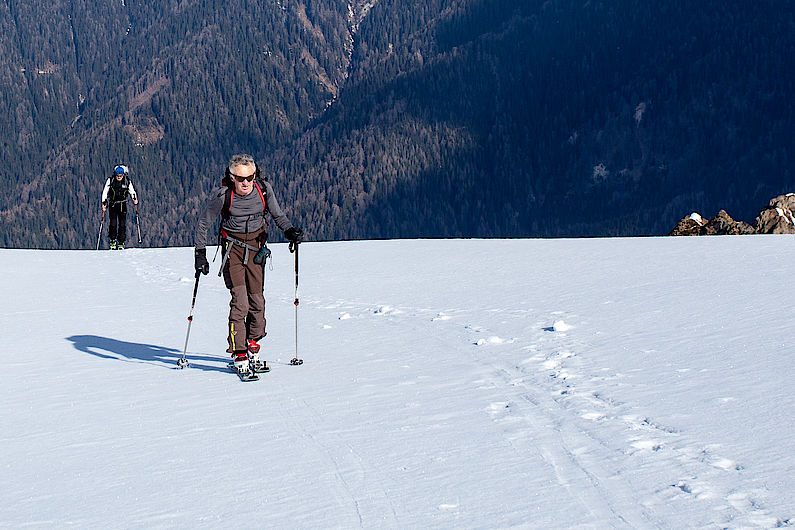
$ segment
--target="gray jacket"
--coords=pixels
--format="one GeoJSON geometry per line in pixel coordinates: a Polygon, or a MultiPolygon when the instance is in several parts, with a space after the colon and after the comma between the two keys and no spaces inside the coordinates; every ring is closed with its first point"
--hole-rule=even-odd
{"type": "MultiPolygon", "coordinates": [[[[265,225],[265,220],[263,214],[263,201],[256,187],[246,197],[235,193],[231,204],[229,218],[222,220],[222,228],[231,233],[249,233],[257,231],[265,225]]],[[[211,193],[204,211],[199,217],[195,234],[195,249],[202,249],[207,246],[208,230],[214,224],[222,209],[227,188],[223,186],[211,193]]],[[[283,232],[292,226],[275,197],[271,184],[266,181],[257,181],[266,200],[267,212],[283,232]]]]}

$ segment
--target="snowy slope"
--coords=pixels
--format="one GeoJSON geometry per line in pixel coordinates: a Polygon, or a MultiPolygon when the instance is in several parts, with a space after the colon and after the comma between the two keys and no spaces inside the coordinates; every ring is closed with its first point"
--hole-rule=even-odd
{"type": "Polygon", "coordinates": [[[301,245],[300,353],[306,364],[295,368],[286,364],[294,354],[293,261],[285,245],[276,245],[266,288],[269,335],[262,346],[273,370],[256,383],[242,383],[226,369],[225,333],[228,293],[214,272],[201,279],[188,351],[191,369],[174,369],[184,343],[193,284],[191,248],[129,249],[122,252],[0,250],[0,361],[0,426],[0,527],[354,528],[637,527],[767,527],[795,525],[795,449],[793,355],[795,313],[790,290],[795,248],[789,236],[557,240],[384,241],[301,245]]]}

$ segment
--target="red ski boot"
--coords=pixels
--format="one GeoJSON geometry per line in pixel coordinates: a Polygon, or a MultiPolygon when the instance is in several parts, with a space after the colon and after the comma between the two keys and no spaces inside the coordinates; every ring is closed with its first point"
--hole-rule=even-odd
{"type": "Polygon", "coordinates": [[[236,351],[233,355],[234,361],[230,363],[230,367],[235,370],[242,381],[250,381],[257,380],[259,377],[252,371],[247,351],[236,351]]]}
{"type": "Polygon", "coordinates": [[[248,347],[248,357],[251,368],[255,374],[268,372],[271,370],[267,365],[266,361],[260,359],[259,353],[260,349],[258,342],[252,339],[248,339],[247,343],[248,347]]]}

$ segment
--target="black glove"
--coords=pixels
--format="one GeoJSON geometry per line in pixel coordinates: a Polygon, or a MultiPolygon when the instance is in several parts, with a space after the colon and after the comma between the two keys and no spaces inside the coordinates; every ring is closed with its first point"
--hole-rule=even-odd
{"type": "Polygon", "coordinates": [[[203,249],[195,249],[195,269],[198,273],[200,272],[206,276],[209,272],[209,263],[206,257],[206,249],[202,248],[203,249]]]}
{"type": "Polygon", "coordinates": [[[303,232],[301,228],[293,227],[289,227],[284,233],[285,237],[289,240],[293,242],[299,242],[303,240],[303,232]]]}

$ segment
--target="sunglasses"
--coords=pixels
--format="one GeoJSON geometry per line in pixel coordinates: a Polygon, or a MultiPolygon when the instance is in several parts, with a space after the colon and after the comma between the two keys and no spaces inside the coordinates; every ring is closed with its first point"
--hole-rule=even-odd
{"type": "Polygon", "coordinates": [[[254,173],[248,176],[240,176],[232,174],[231,176],[238,182],[241,182],[246,181],[251,182],[255,179],[256,173],[254,173]]]}

